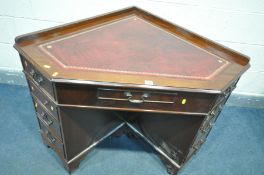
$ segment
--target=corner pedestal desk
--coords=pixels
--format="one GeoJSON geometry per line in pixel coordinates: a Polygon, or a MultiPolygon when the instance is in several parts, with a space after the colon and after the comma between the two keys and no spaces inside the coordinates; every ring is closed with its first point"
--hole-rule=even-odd
{"type": "Polygon", "coordinates": [[[78,167],[79,163],[90,150],[110,135],[116,136],[126,134],[143,139],[155,149],[170,174],[175,174],[201,146],[205,141],[224,104],[241,76],[249,67],[249,59],[245,56],[220,45],[136,7],[132,7],[122,10],[60,26],[16,37],[15,47],[19,53],[31,94],[44,144],[53,149],[61,159],[66,169],[70,172],[78,167]]]}

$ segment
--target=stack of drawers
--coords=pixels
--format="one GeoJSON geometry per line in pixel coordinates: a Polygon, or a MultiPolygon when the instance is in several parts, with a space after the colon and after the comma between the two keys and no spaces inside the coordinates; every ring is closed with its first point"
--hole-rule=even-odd
{"type": "Polygon", "coordinates": [[[27,77],[35,109],[40,128],[40,132],[45,143],[56,151],[61,158],[64,158],[64,152],[62,135],[60,122],[57,111],[57,107],[49,98],[45,93],[36,83],[36,82],[29,77],[27,77]]]}
{"type": "MultiPolygon", "coordinates": [[[[71,100],[73,105],[61,104],[55,99],[64,97],[69,98],[67,94],[56,96],[56,85],[47,78],[31,63],[22,56],[21,57],[22,64],[24,69],[24,73],[26,77],[33,102],[43,141],[46,146],[53,149],[61,159],[66,169],[70,172],[78,167],[81,159],[95,146],[124,125],[124,122],[119,119],[114,111],[109,110],[105,111],[99,110],[95,105],[98,103],[93,101],[94,107],[84,107],[79,105],[75,105],[73,102],[77,100],[78,94],[74,94],[74,90],[69,93],[76,97],[71,100]]],[[[88,94],[93,94],[92,87],[91,90],[86,93],[88,94]]]]}
{"type": "Polygon", "coordinates": [[[24,72],[26,76],[28,84],[31,94],[37,118],[39,124],[40,130],[41,135],[45,144],[55,150],[61,159],[64,160],[65,156],[63,140],[61,124],[60,121],[57,106],[54,101],[54,95],[53,91],[52,84],[34,68],[34,67],[24,59],[23,64],[24,68],[24,72]]]}

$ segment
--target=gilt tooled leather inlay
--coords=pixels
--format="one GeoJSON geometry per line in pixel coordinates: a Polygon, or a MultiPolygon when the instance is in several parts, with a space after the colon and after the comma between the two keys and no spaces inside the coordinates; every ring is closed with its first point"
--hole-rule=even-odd
{"type": "Polygon", "coordinates": [[[230,62],[199,48],[160,28],[136,16],[130,17],[117,21],[84,31],[39,45],[40,50],[48,55],[58,64],[66,69],[85,70],[132,74],[158,76],[173,77],[205,80],[210,79],[226,67],[230,62]]]}

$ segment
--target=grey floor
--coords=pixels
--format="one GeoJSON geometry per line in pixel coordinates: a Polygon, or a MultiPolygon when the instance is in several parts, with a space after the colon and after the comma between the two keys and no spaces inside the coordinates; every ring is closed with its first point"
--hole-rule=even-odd
{"type": "MultiPolygon", "coordinates": [[[[264,175],[264,110],[260,109],[236,107],[230,107],[228,106],[224,108],[206,142],[199,151],[179,173],[181,175],[264,175]]],[[[29,93],[27,87],[11,85],[0,84],[0,132],[1,136],[0,141],[0,175],[24,175],[35,174],[42,175],[46,174],[59,175],[67,174],[56,155],[52,150],[48,149],[43,145],[38,131],[38,127],[29,93]]],[[[140,141],[132,140],[122,135],[122,138],[112,139],[107,139],[102,143],[87,156],[81,164],[79,169],[72,174],[77,175],[86,174],[97,175],[113,174],[116,175],[122,174],[141,175],[166,175],[166,171],[159,159],[149,146],[140,141]]]]}

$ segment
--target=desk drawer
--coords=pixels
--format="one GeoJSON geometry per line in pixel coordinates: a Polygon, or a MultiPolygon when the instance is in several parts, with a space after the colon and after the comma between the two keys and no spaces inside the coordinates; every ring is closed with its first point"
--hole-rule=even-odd
{"type": "Polygon", "coordinates": [[[54,94],[53,90],[52,83],[36,69],[32,64],[22,57],[21,56],[22,65],[23,65],[26,76],[30,77],[31,80],[35,82],[35,84],[36,84],[45,90],[50,96],[54,98],[54,94]]]}
{"type": "Polygon", "coordinates": [[[91,106],[108,108],[115,109],[125,110],[140,111],[175,112],[192,113],[208,113],[211,109],[217,98],[217,94],[198,93],[188,92],[159,91],[155,90],[139,89],[133,89],[104,87],[90,86],[86,85],[68,84],[56,84],[55,86],[56,88],[58,103],[62,105],[87,106],[91,107],[91,106]]]}
{"type": "Polygon", "coordinates": [[[34,105],[38,119],[41,120],[44,125],[52,131],[54,135],[62,141],[61,131],[60,126],[57,120],[53,117],[46,111],[44,109],[38,99],[37,99],[33,97],[34,99],[34,105]]]}
{"type": "Polygon", "coordinates": [[[47,111],[51,113],[56,119],[57,120],[59,121],[57,110],[57,106],[43,93],[45,92],[43,92],[30,80],[28,80],[28,84],[31,92],[34,98],[35,97],[36,97],[42,105],[43,106],[45,107],[47,111]]]}
{"type": "Polygon", "coordinates": [[[97,93],[97,99],[99,100],[103,100],[122,101],[127,101],[133,104],[151,103],[168,104],[174,104],[176,99],[177,93],[170,93],[154,92],[142,91],[128,90],[110,89],[102,88],[98,88],[97,93]]]}
{"type": "Polygon", "coordinates": [[[43,123],[41,120],[37,120],[39,121],[40,128],[40,132],[43,138],[47,143],[50,146],[59,154],[62,155],[64,155],[64,150],[63,143],[52,134],[43,123]]]}

